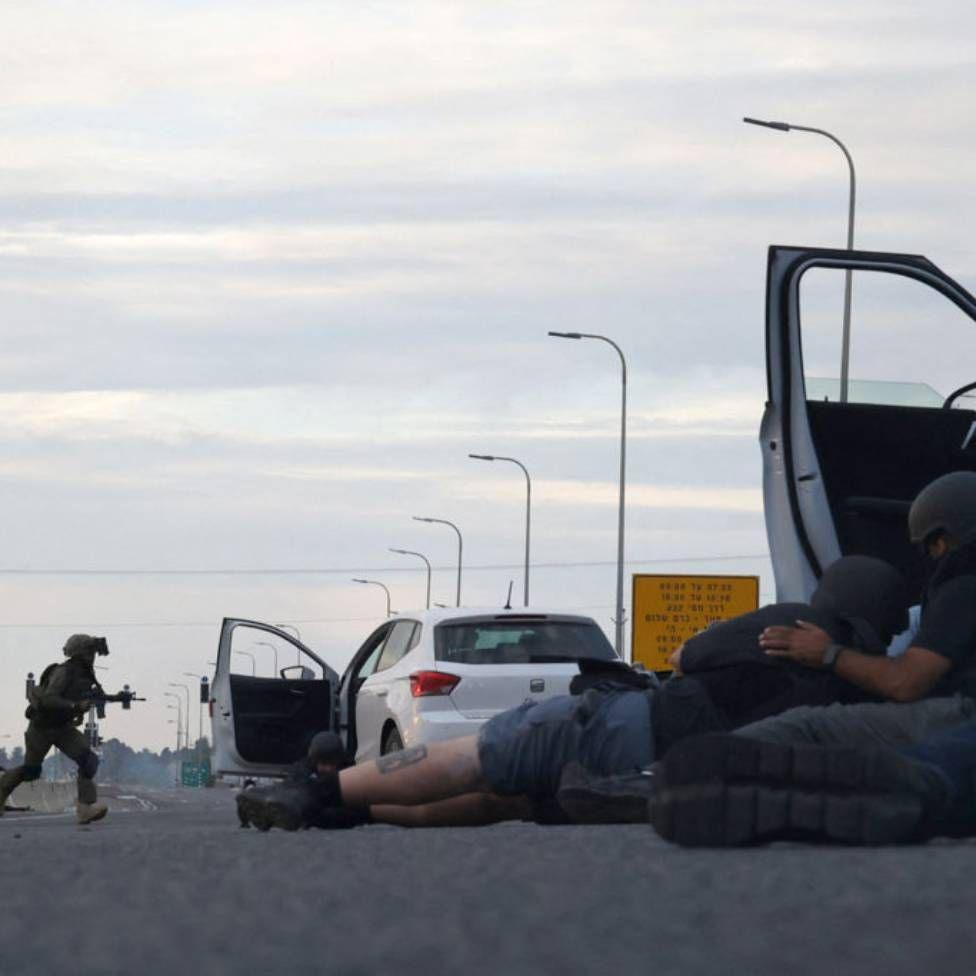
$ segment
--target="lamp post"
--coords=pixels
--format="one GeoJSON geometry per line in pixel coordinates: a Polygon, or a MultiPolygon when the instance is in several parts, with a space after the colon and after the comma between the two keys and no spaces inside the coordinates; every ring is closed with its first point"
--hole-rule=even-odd
{"type": "MultiPolygon", "coordinates": [[[[282,623],[274,625],[281,629],[293,631],[297,640],[300,642],[302,641],[301,635],[299,629],[293,625],[282,623]]],[[[296,647],[296,664],[300,665],[302,664],[301,655],[301,650],[296,647]]]]}
{"type": "Polygon", "coordinates": [[[623,639],[625,620],[623,585],[625,523],[626,443],[627,389],[627,367],[624,355],[617,343],[603,335],[572,332],[561,332],[551,331],[547,334],[553,337],[578,340],[583,339],[592,339],[601,341],[613,347],[619,357],[621,365],[621,391],[620,454],[618,519],[618,538],[615,635],[615,646],[618,656],[626,660],[623,647],[623,639]]]}
{"type": "Polygon", "coordinates": [[[270,648],[272,650],[274,663],[274,676],[279,676],[277,648],[271,642],[265,641],[256,641],[253,646],[262,646],[270,648]]]}
{"type": "Polygon", "coordinates": [[[390,547],[389,551],[398,554],[417,556],[425,563],[427,575],[426,590],[426,608],[430,610],[431,582],[431,565],[427,557],[421,553],[414,551],[390,547]]]}
{"type": "Polygon", "coordinates": [[[392,614],[390,596],[390,592],[386,585],[378,581],[365,579],[353,578],[352,581],[359,584],[375,585],[380,587],[384,590],[386,597],[386,615],[388,619],[392,614]]]}
{"type": "Polygon", "coordinates": [[[526,483],[525,550],[524,587],[524,606],[529,607],[530,542],[531,510],[531,481],[529,473],[524,464],[515,458],[500,456],[477,454],[468,454],[469,458],[487,461],[506,461],[517,465],[525,475],[526,483]]]}
{"type": "MultiPolygon", "coordinates": [[[[786,132],[793,130],[820,134],[835,143],[843,153],[849,169],[849,193],[848,210],[847,249],[852,251],[854,244],[854,228],[856,189],[856,175],[852,156],[842,141],[836,136],[824,129],[777,121],[765,121],[744,116],[743,121],[750,124],[786,132]]],[[[850,327],[851,319],[852,287],[852,270],[848,268],[845,273],[844,309],[840,377],[840,402],[847,402],[849,389],[850,327]]]]}
{"type": "Polygon", "coordinates": [[[256,676],[256,663],[254,655],[247,651],[239,650],[233,650],[232,653],[244,656],[246,656],[250,659],[252,671],[252,676],[256,676]]]}
{"type": "Polygon", "coordinates": [[[184,730],[185,728],[184,741],[185,747],[188,748],[189,740],[189,722],[190,700],[190,688],[184,683],[176,683],[170,682],[168,686],[182,689],[186,694],[186,710],[184,714],[184,730]]]}
{"type": "MultiPolygon", "coordinates": [[[[198,701],[198,735],[196,751],[197,753],[197,760],[199,763],[200,757],[199,752],[200,746],[200,742],[202,738],[202,702],[198,701]]],[[[193,677],[202,683],[203,676],[195,673],[183,672],[184,677],[185,676],[193,677]]]]}
{"type": "Polygon", "coordinates": [[[413,516],[413,520],[429,523],[443,524],[452,528],[457,535],[458,541],[457,587],[456,588],[456,606],[460,607],[461,603],[462,556],[463,552],[463,542],[461,533],[457,526],[452,522],[444,519],[429,517],[423,517],[413,516]]]}
{"type": "MultiPolygon", "coordinates": [[[[179,753],[180,749],[180,745],[183,728],[182,703],[182,697],[172,692],[165,692],[163,696],[174,698],[177,703],[176,707],[178,712],[177,727],[177,752],[179,753]]],[[[171,708],[174,706],[167,706],[171,708]]]]}

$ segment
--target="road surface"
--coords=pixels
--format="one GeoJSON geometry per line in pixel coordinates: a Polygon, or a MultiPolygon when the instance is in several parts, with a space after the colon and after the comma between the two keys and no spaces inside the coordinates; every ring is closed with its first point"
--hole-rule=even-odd
{"type": "Polygon", "coordinates": [[[345,832],[261,833],[237,828],[230,789],[162,791],[114,789],[111,815],[103,823],[80,829],[68,816],[8,815],[0,821],[3,938],[0,942],[0,974],[23,974],[371,974],[631,974],[882,974],[886,976],[971,976],[976,967],[976,843],[934,843],[924,847],[874,850],[780,845],[757,850],[689,851],[667,846],[645,826],[549,827],[513,823],[490,828],[414,831],[376,825],[345,832]]]}

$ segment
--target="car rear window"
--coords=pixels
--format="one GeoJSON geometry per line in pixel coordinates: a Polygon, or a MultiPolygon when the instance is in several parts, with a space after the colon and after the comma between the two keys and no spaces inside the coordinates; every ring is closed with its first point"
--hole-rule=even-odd
{"type": "Polygon", "coordinates": [[[437,661],[465,664],[523,664],[570,661],[586,658],[612,660],[617,657],[601,629],[594,623],[579,621],[498,621],[486,620],[439,624],[434,631],[435,657],[437,661]]]}

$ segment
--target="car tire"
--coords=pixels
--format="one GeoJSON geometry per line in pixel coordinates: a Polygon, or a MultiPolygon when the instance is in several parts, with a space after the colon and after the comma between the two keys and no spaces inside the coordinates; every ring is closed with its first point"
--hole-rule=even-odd
{"type": "Polygon", "coordinates": [[[381,747],[381,755],[386,755],[396,752],[403,750],[403,742],[399,732],[396,727],[391,727],[383,736],[381,747]]]}

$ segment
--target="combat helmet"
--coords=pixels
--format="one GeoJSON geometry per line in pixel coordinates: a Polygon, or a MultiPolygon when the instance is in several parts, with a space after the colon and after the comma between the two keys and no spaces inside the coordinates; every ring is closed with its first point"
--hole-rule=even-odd
{"type": "Polygon", "coordinates": [[[908,590],[903,575],[887,562],[877,558],[859,555],[841,557],[825,569],[809,604],[816,609],[836,615],[850,624],[864,645],[865,649],[877,653],[882,652],[893,636],[908,628],[908,590]]]}
{"type": "Polygon", "coordinates": [[[67,640],[63,648],[64,655],[68,657],[84,656],[88,654],[104,656],[110,654],[105,637],[95,637],[85,634],[73,634],[67,640]]]}
{"type": "Polygon", "coordinates": [[[346,751],[338,734],[330,731],[320,731],[311,740],[308,751],[308,759],[314,763],[334,763],[338,765],[344,765],[347,759],[346,751]]]}
{"type": "Polygon", "coordinates": [[[913,544],[922,544],[936,532],[944,532],[957,547],[976,540],[976,471],[956,471],[937,478],[920,491],[911,506],[908,517],[910,538],[913,544]]]}

